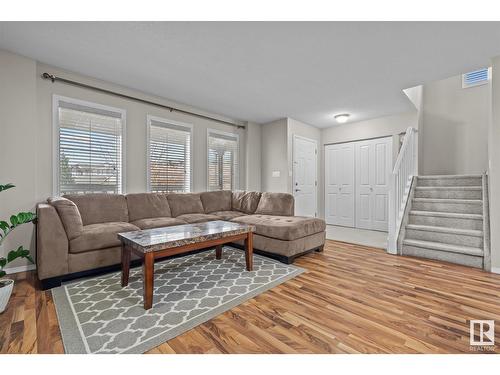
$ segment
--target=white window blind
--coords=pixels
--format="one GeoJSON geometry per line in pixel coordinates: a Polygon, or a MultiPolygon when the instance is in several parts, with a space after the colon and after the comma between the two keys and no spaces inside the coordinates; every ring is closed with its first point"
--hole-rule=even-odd
{"type": "Polygon", "coordinates": [[[191,128],[185,126],[173,124],[153,119],[149,119],[149,159],[148,163],[149,173],[148,182],[150,191],[155,192],[187,192],[191,191],[191,128]]]}
{"type": "Polygon", "coordinates": [[[57,103],[58,153],[56,162],[57,166],[57,176],[56,185],[58,194],[99,192],[100,193],[122,193],[122,148],[123,114],[119,110],[109,109],[99,106],[85,105],[75,101],[59,99],[57,103]]]}
{"type": "Polygon", "coordinates": [[[208,130],[208,191],[221,190],[234,190],[238,188],[237,184],[239,172],[238,155],[239,143],[237,134],[222,133],[208,130]]]}

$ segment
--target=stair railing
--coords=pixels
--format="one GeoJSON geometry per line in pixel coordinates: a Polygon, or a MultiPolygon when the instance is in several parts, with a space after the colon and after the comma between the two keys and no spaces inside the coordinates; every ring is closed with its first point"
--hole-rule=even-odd
{"type": "Polygon", "coordinates": [[[417,162],[416,129],[410,126],[406,131],[403,142],[391,175],[389,194],[389,211],[388,246],[387,251],[393,254],[397,254],[397,244],[398,236],[401,227],[405,209],[410,191],[413,176],[417,175],[417,162]]]}

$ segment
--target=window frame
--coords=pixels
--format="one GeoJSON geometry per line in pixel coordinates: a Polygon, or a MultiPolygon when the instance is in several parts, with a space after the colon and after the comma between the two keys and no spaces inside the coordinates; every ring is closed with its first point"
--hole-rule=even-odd
{"type": "Polygon", "coordinates": [[[241,164],[240,149],[240,135],[236,133],[233,133],[210,128],[207,128],[206,145],[207,146],[206,153],[206,191],[210,191],[209,188],[210,188],[209,163],[210,157],[209,152],[210,148],[209,144],[210,134],[219,134],[223,136],[230,137],[235,137],[237,144],[236,150],[237,154],[237,166],[235,176],[233,176],[233,190],[238,190],[240,185],[240,168],[241,164]]]}
{"type": "Polygon", "coordinates": [[[59,103],[61,101],[77,105],[85,106],[101,110],[105,110],[113,112],[120,113],[122,125],[121,128],[121,165],[120,194],[126,194],[126,113],[125,109],[110,106],[83,100],[59,95],[53,93],[52,102],[52,120],[53,124],[52,145],[53,154],[52,167],[52,173],[53,177],[52,184],[52,191],[54,196],[60,196],[60,142],[59,103]]]}
{"type": "Polygon", "coordinates": [[[162,117],[157,116],[148,114],[146,121],[146,191],[151,193],[151,180],[150,182],[151,175],[150,166],[151,168],[150,157],[150,146],[151,126],[152,121],[160,122],[168,126],[165,126],[167,129],[169,124],[176,126],[185,128],[189,130],[190,136],[190,153],[189,158],[190,166],[189,170],[190,176],[190,189],[185,193],[189,193],[193,191],[193,140],[194,136],[193,125],[189,123],[181,122],[162,117]]]}

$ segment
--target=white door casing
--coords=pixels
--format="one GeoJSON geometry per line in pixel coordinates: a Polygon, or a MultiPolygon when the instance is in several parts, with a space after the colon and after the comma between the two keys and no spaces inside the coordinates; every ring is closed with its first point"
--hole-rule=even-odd
{"type": "Polygon", "coordinates": [[[354,202],[354,172],[355,166],[354,147],[354,143],[346,143],[342,144],[330,145],[325,146],[325,219],[328,224],[355,227],[354,202]]]}
{"type": "Polygon", "coordinates": [[[292,154],[293,172],[292,185],[295,202],[295,215],[317,217],[317,141],[293,135],[293,150],[292,154]]]}

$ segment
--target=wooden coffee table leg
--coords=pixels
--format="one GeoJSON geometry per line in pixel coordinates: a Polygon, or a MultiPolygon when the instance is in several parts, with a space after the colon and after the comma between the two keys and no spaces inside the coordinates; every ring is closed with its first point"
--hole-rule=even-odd
{"type": "Polygon", "coordinates": [[[222,256],[222,247],[224,246],[220,245],[217,245],[216,248],[216,259],[220,260],[222,256]]]}
{"type": "Polygon", "coordinates": [[[143,282],[144,304],[144,309],[147,310],[152,307],[153,297],[154,273],[154,254],[151,252],[149,252],[144,255],[143,264],[143,282]]]}
{"type": "Polygon", "coordinates": [[[253,232],[248,232],[247,238],[245,240],[245,249],[246,267],[247,271],[252,271],[253,269],[253,232]]]}
{"type": "Polygon", "coordinates": [[[121,284],[123,288],[124,287],[128,285],[129,279],[130,265],[131,251],[130,247],[126,246],[127,245],[122,244],[121,254],[122,270],[121,284]]]}

